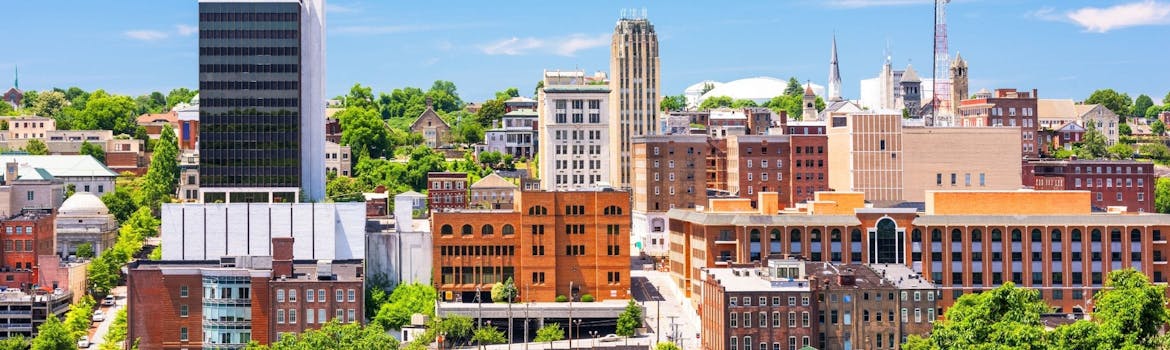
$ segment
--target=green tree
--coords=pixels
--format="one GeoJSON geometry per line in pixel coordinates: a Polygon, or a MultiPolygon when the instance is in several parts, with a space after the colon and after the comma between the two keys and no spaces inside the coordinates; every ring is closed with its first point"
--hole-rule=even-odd
{"type": "Polygon", "coordinates": [[[450,123],[452,127],[451,135],[453,143],[474,144],[484,141],[485,132],[485,128],[479,121],[477,115],[467,113],[463,111],[457,111],[449,114],[456,115],[457,119],[450,123]]]}
{"type": "Polygon", "coordinates": [[[339,323],[334,320],[327,323],[319,329],[313,330],[307,330],[299,334],[295,334],[280,337],[279,341],[274,342],[268,346],[249,344],[245,349],[260,350],[296,350],[319,349],[399,349],[399,342],[383,330],[377,327],[363,327],[357,323],[339,323]]]}
{"type": "Polygon", "coordinates": [[[87,130],[112,130],[114,134],[133,134],[137,126],[136,121],[137,111],[135,101],[127,96],[110,95],[101,90],[97,90],[90,97],[85,107],[73,122],[76,129],[87,130]]]}
{"type": "Polygon", "coordinates": [[[1012,282],[1007,283],[992,290],[977,294],[965,294],[956,301],[954,305],[946,310],[945,319],[936,322],[928,340],[912,335],[902,348],[910,350],[941,349],[1043,348],[1045,332],[1040,319],[1040,314],[1046,312],[1050,309],[1041,298],[1037,290],[1016,287],[1012,282]]]}
{"type": "Polygon", "coordinates": [[[94,257],[94,251],[93,247],[91,243],[86,242],[78,245],[76,254],[78,258],[89,259],[94,257]]]}
{"type": "Polygon", "coordinates": [[[1157,118],[1160,113],[1170,106],[1162,106],[1154,105],[1147,109],[1144,116],[1148,119],[1152,119],[1157,118]]]}
{"type": "Polygon", "coordinates": [[[794,96],[798,96],[803,95],[804,89],[803,85],[799,83],[799,81],[794,77],[790,77],[787,84],[786,88],[783,95],[794,96]]]}
{"type": "Polygon", "coordinates": [[[505,334],[495,327],[487,326],[489,327],[484,327],[476,328],[471,339],[476,344],[481,346],[485,345],[502,344],[507,342],[505,334]]]}
{"type": "Polygon", "coordinates": [[[79,301],[71,305],[70,309],[65,315],[65,319],[63,323],[68,330],[72,332],[74,341],[83,336],[87,335],[87,331],[92,323],[92,317],[96,303],[91,296],[86,295],[79,301]]]}
{"type": "Polygon", "coordinates": [[[39,92],[32,90],[24,91],[22,99],[20,104],[21,104],[20,108],[27,109],[31,109],[35,104],[39,96],[39,92]]]}
{"type": "Polygon", "coordinates": [[[1170,178],[1164,177],[1160,177],[1156,180],[1155,191],[1155,210],[1159,213],[1170,214],[1170,178]]]}
{"type": "Polygon", "coordinates": [[[48,155],[49,151],[47,147],[44,142],[39,139],[29,139],[25,147],[25,151],[32,155],[48,155]]]}
{"type": "Polygon", "coordinates": [[[642,309],[632,298],[628,303],[625,309],[619,316],[616,327],[616,335],[628,337],[635,335],[636,329],[642,325],[642,309]]]}
{"type": "Polygon", "coordinates": [[[338,119],[342,129],[341,144],[350,146],[353,153],[360,157],[372,157],[377,158],[393,154],[393,145],[390,139],[390,135],[386,125],[374,110],[360,107],[353,107],[346,109],[334,116],[338,119]]]}
{"type": "Polygon", "coordinates": [[[470,317],[458,315],[450,315],[435,322],[433,321],[429,329],[444,336],[444,347],[454,348],[468,343],[473,335],[473,323],[470,317]]]}
{"type": "Polygon", "coordinates": [[[663,111],[680,111],[686,108],[686,96],[681,94],[677,95],[665,96],[660,103],[660,109],[663,111]]]}
{"type": "Polygon", "coordinates": [[[45,322],[38,327],[37,335],[32,342],[32,350],[71,350],[76,349],[76,342],[78,338],[74,336],[75,334],[57,319],[56,315],[50,314],[47,318],[45,322]]]}
{"type": "MultiPolygon", "coordinates": [[[[7,102],[2,102],[4,103],[0,103],[0,116],[13,116],[17,115],[15,108],[7,102]]],[[[4,130],[7,130],[7,124],[5,121],[4,126],[4,130]]]]}
{"type": "Polygon", "coordinates": [[[1120,93],[1112,89],[1100,89],[1093,92],[1084,102],[1086,104],[1100,104],[1120,116],[1128,115],[1131,111],[1131,106],[1133,103],[1127,94],[1120,93]]]}
{"type": "Polygon", "coordinates": [[[519,97],[518,88],[513,87],[500,91],[496,92],[495,95],[496,99],[505,100],[516,97],[519,97]]]}
{"type": "Polygon", "coordinates": [[[477,117],[482,127],[489,127],[494,124],[498,120],[500,120],[505,113],[505,109],[504,100],[500,99],[494,99],[492,100],[485,101],[477,113],[477,117]]]}
{"type": "Polygon", "coordinates": [[[1148,158],[1158,161],[1165,161],[1170,159],[1170,149],[1164,143],[1147,143],[1141,145],[1139,148],[1139,153],[1148,158]]]}
{"type": "Polygon", "coordinates": [[[122,350],[120,343],[125,341],[128,333],[127,322],[127,308],[122,308],[118,310],[108,332],[105,336],[98,350],[122,350]]]}
{"type": "Polygon", "coordinates": [[[674,343],[669,341],[663,341],[665,342],[660,342],[656,345],[655,350],[681,350],[681,348],[674,343]]]}
{"type": "Polygon", "coordinates": [[[179,103],[190,103],[194,96],[198,94],[198,90],[192,90],[185,88],[177,88],[171,90],[166,97],[166,109],[169,110],[179,103]]]}
{"type": "Polygon", "coordinates": [[[1163,105],[1165,105],[1170,106],[1170,92],[1168,92],[1162,101],[1163,105]]]}
{"type": "Polygon", "coordinates": [[[153,152],[150,165],[145,176],[145,180],[138,192],[139,196],[135,199],[139,206],[147,206],[153,209],[158,208],[159,204],[169,200],[170,196],[175,193],[178,182],[178,158],[179,154],[176,136],[170,126],[165,126],[161,134],[158,144],[153,152]]]}
{"type": "Polygon", "coordinates": [[[1132,135],[1132,130],[1128,123],[1123,123],[1119,125],[1119,131],[1120,135],[1124,136],[1128,136],[1132,135]]]}
{"type": "Polygon", "coordinates": [[[536,342],[549,342],[551,347],[552,342],[558,341],[564,339],[564,333],[559,324],[560,323],[551,323],[544,326],[537,330],[534,340],[536,342]]]}
{"type": "Polygon", "coordinates": [[[1078,154],[1081,158],[1090,159],[1096,159],[1108,155],[1105,137],[1100,131],[1098,131],[1094,123],[1086,123],[1086,131],[1083,136],[1078,154]]]}
{"type": "Polygon", "coordinates": [[[749,99],[737,99],[732,101],[731,106],[733,108],[758,107],[758,105],[753,101],[749,99]]]}
{"type": "Polygon", "coordinates": [[[705,99],[700,103],[699,110],[707,110],[720,108],[725,107],[731,107],[733,103],[733,99],[728,96],[713,96],[705,99]]]}
{"type": "Polygon", "coordinates": [[[1134,101],[1132,110],[1129,115],[1136,117],[1140,117],[1145,116],[1147,111],[1150,107],[1154,106],[1153,100],[1148,96],[1144,94],[1140,94],[1134,101]]]}
{"type": "Polygon", "coordinates": [[[119,222],[125,222],[133,212],[138,209],[132,196],[129,189],[124,186],[116,186],[115,191],[107,193],[100,198],[107,207],[110,213],[114,215],[119,222]]]}
{"type": "Polygon", "coordinates": [[[1144,274],[1133,269],[1124,269],[1110,272],[1106,284],[1106,288],[1093,297],[1096,310],[1093,314],[1093,319],[1100,324],[1098,336],[1105,347],[1118,349],[1139,348],[1152,348],[1161,329],[1170,321],[1170,314],[1166,308],[1165,286],[1152,284],[1144,274]]]}
{"type": "Polygon", "coordinates": [[[397,330],[409,323],[411,315],[418,313],[433,318],[435,314],[434,309],[437,293],[433,287],[427,284],[414,283],[398,285],[380,307],[370,323],[375,324],[387,330],[397,330]]]}
{"type": "Polygon", "coordinates": [[[362,86],[360,83],[355,83],[353,87],[351,87],[349,94],[344,99],[344,105],[347,109],[351,108],[362,109],[372,109],[376,108],[374,98],[371,87],[362,86]]]}
{"type": "Polygon", "coordinates": [[[31,348],[31,341],[22,335],[18,335],[12,336],[2,340],[0,340],[0,350],[27,350],[31,348]]]}
{"type": "Polygon", "coordinates": [[[326,195],[332,202],[360,202],[364,201],[363,193],[371,189],[364,185],[356,179],[346,176],[337,176],[327,182],[326,187],[326,195]]]}
{"type": "Polygon", "coordinates": [[[52,118],[57,116],[60,111],[65,108],[68,103],[63,93],[56,91],[47,91],[40,94],[35,103],[29,111],[30,112],[35,115],[52,118]]]}
{"type": "MultiPolygon", "coordinates": [[[[544,88],[544,82],[545,81],[541,80],[536,83],[534,90],[533,96],[539,96],[540,91],[544,88]]],[[[1170,98],[1170,94],[1168,94],[1168,98],[1170,98]]],[[[1170,104],[1170,102],[1167,103],[1170,104]]]]}
{"type": "Polygon", "coordinates": [[[1133,147],[1132,147],[1127,144],[1122,143],[1118,143],[1108,147],[1107,151],[1110,157],[1114,159],[1129,159],[1133,157],[1134,151],[1133,147]]]}
{"type": "Polygon", "coordinates": [[[85,155],[89,155],[104,164],[106,155],[104,150],[99,146],[95,144],[92,144],[84,140],[80,148],[80,154],[85,155]]]}
{"type": "MultiPolygon", "coordinates": [[[[464,103],[458,94],[456,85],[452,81],[436,80],[428,91],[430,93],[441,93],[451,98],[450,105],[438,109],[449,112],[457,110],[462,108],[464,103]]],[[[517,88],[511,88],[505,91],[510,93],[508,98],[518,96],[517,88]]],[[[436,106],[440,106],[437,103],[436,106]]]]}
{"type": "Polygon", "coordinates": [[[515,299],[517,295],[517,290],[513,281],[512,278],[508,278],[505,282],[498,282],[493,285],[490,292],[492,302],[508,302],[515,299]]]}
{"type": "Polygon", "coordinates": [[[1156,135],[1161,135],[1165,134],[1166,130],[1166,128],[1165,124],[1162,120],[1158,120],[1151,124],[1151,131],[1156,135]]]}
{"type": "Polygon", "coordinates": [[[148,260],[157,261],[162,260],[162,256],[161,245],[154,247],[149,254],[147,258],[148,260]]]}

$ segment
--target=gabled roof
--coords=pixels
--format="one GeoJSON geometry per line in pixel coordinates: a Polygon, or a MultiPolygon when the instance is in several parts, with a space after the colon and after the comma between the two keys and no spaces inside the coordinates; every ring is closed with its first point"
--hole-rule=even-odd
{"type": "Polygon", "coordinates": [[[119,175],[89,155],[0,155],[0,165],[14,162],[23,167],[41,168],[54,177],[78,177],[83,176],[106,177],[115,177],[119,175]]]}
{"type": "Polygon", "coordinates": [[[510,188],[514,189],[518,187],[516,186],[502,177],[494,173],[484,177],[470,186],[471,189],[507,188],[510,188]]]}
{"type": "Polygon", "coordinates": [[[1091,112],[1095,110],[1099,107],[1102,109],[1105,117],[1116,117],[1115,113],[1099,104],[1078,104],[1074,106],[1075,110],[1076,116],[1081,117],[1085,117],[1091,112]]]}
{"type": "Polygon", "coordinates": [[[450,127],[433,109],[433,108],[428,106],[420,116],[412,123],[410,128],[413,129],[422,121],[426,119],[432,118],[436,120],[443,126],[449,129],[450,127]]]}
{"type": "Polygon", "coordinates": [[[912,66],[908,64],[906,69],[903,73],[901,77],[901,82],[921,82],[921,80],[916,73],[912,66]]]}
{"type": "Polygon", "coordinates": [[[1056,131],[1061,132],[1084,132],[1087,130],[1077,122],[1068,122],[1056,129],[1056,131]]]}
{"type": "Polygon", "coordinates": [[[144,114],[138,117],[137,118],[137,124],[145,124],[157,122],[164,122],[173,124],[178,122],[178,114],[175,110],[170,112],[155,114],[144,114]]]}
{"type": "Polygon", "coordinates": [[[1069,99],[1038,99],[1036,113],[1038,119],[1068,119],[1077,117],[1075,104],[1073,100],[1069,99]]]}

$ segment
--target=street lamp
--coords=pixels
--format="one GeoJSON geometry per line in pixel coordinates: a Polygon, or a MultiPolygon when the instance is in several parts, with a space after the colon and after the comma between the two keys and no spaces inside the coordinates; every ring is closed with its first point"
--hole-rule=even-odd
{"type": "Polygon", "coordinates": [[[477,318],[477,326],[482,328],[482,310],[481,291],[481,287],[477,284],[476,289],[475,301],[478,305],[477,318]]]}
{"type": "Polygon", "coordinates": [[[588,332],[594,340],[593,341],[592,348],[595,349],[597,344],[597,339],[599,335],[599,332],[595,330],[590,330],[588,332]]]}
{"type": "MultiPolygon", "coordinates": [[[[570,325],[570,333],[572,333],[572,323],[575,323],[577,327],[577,332],[578,338],[580,335],[580,329],[581,319],[575,319],[570,325]]],[[[570,348],[572,348],[571,342],[570,344],[570,348]]]]}

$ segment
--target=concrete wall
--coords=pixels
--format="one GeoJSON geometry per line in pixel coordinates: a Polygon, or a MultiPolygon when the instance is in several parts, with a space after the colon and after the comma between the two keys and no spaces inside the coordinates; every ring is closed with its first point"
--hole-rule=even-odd
{"type": "Polygon", "coordinates": [[[1021,148],[1019,127],[985,127],[981,128],[903,128],[903,146],[904,165],[903,182],[904,188],[902,199],[909,201],[924,201],[926,190],[1016,190],[1022,188],[1022,161],[1016,156],[1021,148]],[[951,184],[951,174],[955,174],[955,184],[951,184]],[[941,173],[943,183],[938,185],[938,177],[941,173]]]}
{"type": "Polygon", "coordinates": [[[162,224],[163,260],[207,260],[229,255],[271,255],[271,237],[294,237],[294,259],[360,259],[365,257],[365,203],[237,203],[233,204],[205,203],[201,204],[165,204],[162,208],[162,224]]]}
{"type": "Polygon", "coordinates": [[[431,284],[433,243],[431,232],[372,232],[367,235],[367,246],[366,263],[368,276],[384,275],[390,281],[391,285],[397,285],[403,283],[416,283],[431,284]]]}

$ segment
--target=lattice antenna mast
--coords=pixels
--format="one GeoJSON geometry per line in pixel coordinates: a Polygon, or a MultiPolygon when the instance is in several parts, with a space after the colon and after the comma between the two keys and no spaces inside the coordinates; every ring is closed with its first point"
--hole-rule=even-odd
{"type": "Polygon", "coordinates": [[[949,125],[949,118],[952,114],[951,97],[951,82],[949,78],[949,58],[946,16],[946,6],[951,0],[935,0],[934,57],[932,78],[933,90],[933,101],[932,115],[935,122],[941,122],[945,119],[944,125],[949,125]]]}

